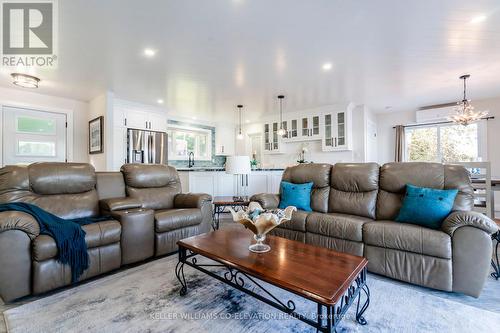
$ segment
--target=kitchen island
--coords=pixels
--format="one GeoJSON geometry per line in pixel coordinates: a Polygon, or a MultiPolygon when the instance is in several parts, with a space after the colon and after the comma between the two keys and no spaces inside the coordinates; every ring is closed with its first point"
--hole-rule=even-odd
{"type": "MultiPolygon", "coordinates": [[[[236,177],[230,174],[226,174],[224,168],[218,167],[195,167],[191,168],[177,168],[181,182],[183,192],[202,193],[207,193],[213,196],[231,196],[236,195],[236,177]]],[[[252,170],[248,177],[248,186],[246,195],[251,195],[259,193],[278,193],[281,179],[284,169],[278,168],[258,168],[252,170]]]]}

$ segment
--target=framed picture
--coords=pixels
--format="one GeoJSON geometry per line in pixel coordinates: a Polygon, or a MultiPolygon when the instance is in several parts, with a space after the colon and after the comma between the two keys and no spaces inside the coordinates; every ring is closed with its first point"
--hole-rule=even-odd
{"type": "Polygon", "coordinates": [[[105,117],[101,116],[89,121],[89,154],[103,153],[104,149],[103,148],[103,128],[104,118],[105,117]]]}

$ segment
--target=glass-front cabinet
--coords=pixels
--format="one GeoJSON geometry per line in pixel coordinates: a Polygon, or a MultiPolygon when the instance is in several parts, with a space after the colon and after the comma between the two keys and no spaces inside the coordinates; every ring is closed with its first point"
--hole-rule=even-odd
{"type": "Polygon", "coordinates": [[[287,138],[290,139],[295,139],[297,138],[299,134],[298,129],[298,120],[296,119],[291,119],[286,122],[290,124],[288,133],[287,138]]]}
{"type": "Polygon", "coordinates": [[[299,120],[297,119],[289,119],[283,121],[283,129],[285,129],[286,133],[283,137],[283,142],[296,141],[300,137],[299,128],[299,120]]]}
{"type": "Polygon", "coordinates": [[[311,131],[309,119],[308,117],[304,117],[302,118],[301,119],[301,137],[309,137],[310,135],[310,131],[311,131]]]}
{"type": "Polygon", "coordinates": [[[320,136],[320,116],[312,116],[311,118],[312,122],[311,137],[313,137],[315,138],[320,136]]]}
{"type": "Polygon", "coordinates": [[[350,150],[352,144],[351,133],[352,123],[350,110],[339,110],[341,111],[320,112],[310,115],[284,119],[281,125],[285,132],[284,136],[277,135],[280,128],[280,122],[276,121],[265,123],[263,129],[264,153],[282,153],[286,150],[283,146],[290,142],[298,142],[320,140],[323,151],[339,151],[350,150]]]}
{"type": "Polygon", "coordinates": [[[280,153],[281,143],[282,138],[278,135],[279,125],[280,123],[277,121],[273,122],[264,124],[264,153],[280,153]]]}
{"type": "Polygon", "coordinates": [[[287,133],[284,137],[285,141],[300,141],[317,140],[321,139],[321,134],[320,115],[314,115],[312,116],[307,116],[299,117],[295,119],[290,119],[286,121],[287,125],[287,133]]]}
{"type": "Polygon", "coordinates": [[[273,122],[272,125],[272,150],[276,150],[275,151],[279,149],[279,139],[278,135],[279,123],[277,122],[273,122]]]}
{"type": "Polygon", "coordinates": [[[346,111],[338,111],[334,112],[325,113],[322,118],[322,125],[324,132],[324,136],[322,140],[322,147],[323,151],[335,151],[350,150],[351,120],[350,113],[346,111]]]}
{"type": "Polygon", "coordinates": [[[266,151],[270,151],[272,147],[271,146],[270,141],[271,143],[270,136],[270,125],[268,124],[264,124],[264,150],[266,151]]]}

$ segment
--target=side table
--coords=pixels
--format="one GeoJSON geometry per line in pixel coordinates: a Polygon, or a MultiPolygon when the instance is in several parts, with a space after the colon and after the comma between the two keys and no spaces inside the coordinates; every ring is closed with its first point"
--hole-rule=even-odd
{"type": "Polygon", "coordinates": [[[243,201],[234,201],[233,197],[229,196],[216,196],[213,200],[214,209],[213,214],[213,219],[212,226],[213,230],[218,230],[220,222],[220,214],[223,213],[226,207],[230,207],[236,210],[240,209],[243,207],[248,206],[250,202],[249,197],[243,197],[243,201]]]}
{"type": "MultiPolygon", "coordinates": [[[[498,249],[499,251],[500,241],[500,230],[496,232],[496,233],[492,235],[492,240],[496,240],[496,244],[494,248],[494,258],[492,258],[491,263],[492,266],[494,270],[495,271],[491,273],[491,276],[497,280],[500,278],[500,269],[499,254],[498,249]]],[[[500,220],[498,219],[494,219],[495,222],[498,226],[500,229],[500,220]]]]}

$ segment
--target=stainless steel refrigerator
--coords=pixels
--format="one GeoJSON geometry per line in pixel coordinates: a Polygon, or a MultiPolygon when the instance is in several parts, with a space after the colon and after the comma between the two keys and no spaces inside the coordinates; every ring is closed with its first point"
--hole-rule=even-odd
{"type": "Polygon", "coordinates": [[[161,132],[132,129],[127,129],[127,162],[130,163],[159,164],[168,164],[168,150],[167,133],[161,132]]]}

